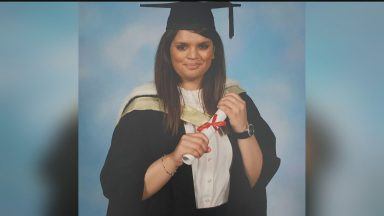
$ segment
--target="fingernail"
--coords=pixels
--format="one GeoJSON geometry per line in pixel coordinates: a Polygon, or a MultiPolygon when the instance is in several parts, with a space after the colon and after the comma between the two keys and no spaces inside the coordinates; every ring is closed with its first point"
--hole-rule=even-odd
{"type": "Polygon", "coordinates": [[[211,150],[210,146],[209,148],[208,146],[208,152],[212,151],[211,150]]]}

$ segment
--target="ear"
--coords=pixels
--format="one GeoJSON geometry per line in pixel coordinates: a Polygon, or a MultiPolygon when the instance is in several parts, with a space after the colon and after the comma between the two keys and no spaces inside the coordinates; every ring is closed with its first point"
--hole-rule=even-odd
{"type": "Polygon", "coordinates": [[[215,57],[215,46],[213,46],[213,52],[212,59],[216,58],[215,57]]]}

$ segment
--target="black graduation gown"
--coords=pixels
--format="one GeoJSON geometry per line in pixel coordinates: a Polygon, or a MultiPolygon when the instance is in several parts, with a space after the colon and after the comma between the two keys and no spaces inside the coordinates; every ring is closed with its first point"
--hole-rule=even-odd
{"type": "MultiPolygon", "coordinates": [[[[178,168],[177,172],[161,190],[145,201],[141,201],[144,185],[144,176],[148,167],[163,155],[173,151],[180,138],[186,132],[182,123],[176,137],[165,131],[162,122],[164,112],[149,110],[133,110],[122,117],[114,130],[112,141],[106,160],[101,172],[100,178],[104,196],[109,199],[107,215],[112,216],[186,216],[196,215],[196,209],[192,171],[192,167],[184,164],[178,168]]],[[[261,116],[255,105],[249,96],[244,92],[239,94],[242,99],[246,101],[248,121],[255,125],[255,135],[261,148],[263,156],[263,164],[261,174],[255,186],[251,188],[246,175],[237,141],[230,133],[228,136],[232,144],[233,156],[230,174],[230,188],[227,208],[228,215],[245,216],[251,215],[256,216],[266,215],[267,202],[266,187],[276,172],[280,164],[280,160],[276,155],[276,140],[273,132],[261,116]]]]}

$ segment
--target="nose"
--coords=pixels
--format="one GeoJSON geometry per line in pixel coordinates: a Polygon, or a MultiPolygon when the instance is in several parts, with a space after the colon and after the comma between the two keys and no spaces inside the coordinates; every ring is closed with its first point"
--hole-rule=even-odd
{"type": "Polygon", "coordinates": [[[198,58],[198,49],[197,51],[196,47],[191,47],[189,50],[188,55],[187,53],[187,58],[191,59],[195,59],[198,58]]]}

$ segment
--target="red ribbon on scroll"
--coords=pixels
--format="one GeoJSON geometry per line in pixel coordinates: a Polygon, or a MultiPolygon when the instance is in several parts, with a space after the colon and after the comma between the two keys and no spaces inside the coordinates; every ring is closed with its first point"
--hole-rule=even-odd
{"type": "Polygon", "coordinates": [[[205,129],[211,127],[209,126],[213,126],[217,131],[220,126],[225,126],[226,124],[226,122],[224,121],[216,122],[217,116],[217,114],[214,114],[213,119],[212,117],[212,122],[207,122],[197,128],[197,131],[200,132],[205,129]]]}

